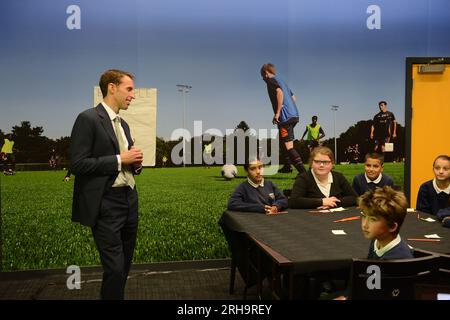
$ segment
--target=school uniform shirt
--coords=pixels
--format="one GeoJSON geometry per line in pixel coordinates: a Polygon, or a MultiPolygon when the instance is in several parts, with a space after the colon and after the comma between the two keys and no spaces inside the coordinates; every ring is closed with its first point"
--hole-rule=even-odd
{"type": "Polygon", "coordinates": [[[393,179],[389,176],[381,173],[375,180],[370,180],[366,173],[360,173],[353,178],[352,187],[358,196],[360,196],[369,190],[373,190],[378,187],[390,186],[393,187],[394,185],[393,179]]]}
{"type": "Polygon", "coordinates": [[[401,239],[400,235],[397,235],[397,237],[381,249],[378,249],[378,240],[376,239],[372,240],[369,247],[368,259],[373,260],[383,260],[406,259],[413,259],[413,252],[409,245],[401,239]]]}
{"type": "Polygon", "coordinates": [[[435,179],[426,182],[422,184],[419,190],[416,205],[416,209],[420,211],[436,215],[439,210],[444,209],[450,207],[450,185],[445,189],[439,189],[436,183],[435,179]]]}
{"type": "Polygon", "coordinates": [[[230,198],[227,206],[228,210],[235,211],[256,212],[265,213],[264,205],[276,205],[279,211],[286,209],[288,205],[287,199],[274,183],[268,180],[264,180],[258,185],[254,183],[249,179],[246,181],[239,185],[233,193],[230,198]]]}
{"type": "Polygon", "coordinates": [[[323,183],[321,182],[315,174],[313,170],[311,170],[311,173],[317,185],[317,186],[323,195],[325,195],[326,198],[330,197],[330,193],[331,185],[333,182],[333,176],[330,171],[328,174],[327,181],[323,183]]]}
{"type": "Polygon", "coordinates": [[[346,179],[341,173],[333,171],[330,172],[331,176],[325,186],[317,183],[311,169],[309,171],[299,175],[296,179],[289,200],[289,208],[308,209],[316,208],[322,206],[322,199],[328,197],[337,197],[340,201],[337,206],[347,207],[356,206],[356,195],[352,188],[346,179]]]}

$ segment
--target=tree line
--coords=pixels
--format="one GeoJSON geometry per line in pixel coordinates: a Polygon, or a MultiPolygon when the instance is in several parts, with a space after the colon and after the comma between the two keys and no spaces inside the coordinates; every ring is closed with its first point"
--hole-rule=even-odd
{"type": "MultiPolygon", "coordinates": [[[[61,163],[68,164],[68,154],[70,143],[70,137],[68,136],[52,139],[43,135],[44,131],[43,126],[32,126],[30,121],[23,121],[18,125],[13,126],[11,132],[15,149],[16,163],[47,163],[52,156],[58,155],[61,163]]],[[[371,120],[359,121],[337,137],[337,152],[338,162],[347,161],[349,146],[354,146],[358,143],[360,153],[359,162],[363,162],[365,153],[373,151],[373,141],[369,139],[370,134],[371,120]]],[[[175,166],[171,160],[172,149],[182,141],[166,141],[160,137],[156,137],[156,167],[167,166],[175,166]]],[[[397,124],[397,137],[394,141],[394,151],[386,155],[387,161],[400,161],[404,159],[405,149],[405,129],[399,124],[397,124]]],[[[204,137],[193,137],[190,144],[191,148],[200,141],[203,150],[204,146],[214,139],[223,139],[225,151],[226,147],[226,137],[207,137],[210,139],[205,141],[204,137]]],[[[309,150],[306,144],[296,140],[293,144],[306,163],[309,156],[309,150]]],[[[330,137],[329,133],[325,132],[328,138],[321,143],[334,151],[334,137],[330,137]]],[[[250,128],[245,121],[241,121],[234,129],[240,129],[246,132],[250,128]]],[[[3,140],[7,133],[0,130],[0,139],[3,145],[3,140]]],[[[246,139],[245,146],[245,152],[248,154],[249,139],[246,139]]],[[[270,142],[256,142],[259,143],[267,143],[269,154],[270,152],[270,142]]],[[[192,160],[186,163],[194,163],[194,153],[191,152],[192,160]]],[[[223,162],[225,163],[226,159],[224,154],[223,162]]]]}

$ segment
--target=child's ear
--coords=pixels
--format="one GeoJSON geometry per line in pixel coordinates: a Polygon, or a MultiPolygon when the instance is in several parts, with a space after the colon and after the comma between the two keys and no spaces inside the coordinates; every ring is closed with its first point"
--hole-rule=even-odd
{"type": "Polygon", "coordinates": [[[397,231],[398,229],[398,223],[394,222],[393,226],[389,229],[389,233],[390,232],[392,233],[397,231]]]}

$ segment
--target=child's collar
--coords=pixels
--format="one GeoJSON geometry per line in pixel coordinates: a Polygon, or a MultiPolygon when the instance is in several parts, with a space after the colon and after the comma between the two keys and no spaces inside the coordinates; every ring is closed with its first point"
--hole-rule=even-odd
{"type": "Polygon", "coordinates": [[[433,187],[438,195],[439,193],[443,192],[450,195],[450,184],[444,189],[440,189],[438,185],[437,186],[436,178],[434,178],[432,183],[433,185],[433,187]]]}

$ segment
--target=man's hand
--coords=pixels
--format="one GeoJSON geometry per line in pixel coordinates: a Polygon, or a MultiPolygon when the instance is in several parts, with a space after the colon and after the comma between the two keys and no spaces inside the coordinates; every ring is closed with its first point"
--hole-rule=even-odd
{"type": "Polygon", "coordinates": [[[138,150],[141,154],[140,161],[135,162],[134,165],[135,168],[139,168],[142,167],[143,158],[143,154],[141,150],[136,148],[134,145],[132,146],[131,146],[130,150],[133,149],[134,149],[138,150]]]}
{"type": "Polygon", "coordinates": [[[126,165],[130,165],[132,164],[139,167],[142,163],[143,159],[143,154],[141,150],[136,148],[137,147],[132,146],[130,150],[121,153],[120,156],[122,164],[126,165]]]}
{"type": "Polygon", "coordinates": [[[279,123],[279,119],[280,115],[279,113],[276,113],[273,118],[272,122],[273,124],[277,124],[279,123]]]}

